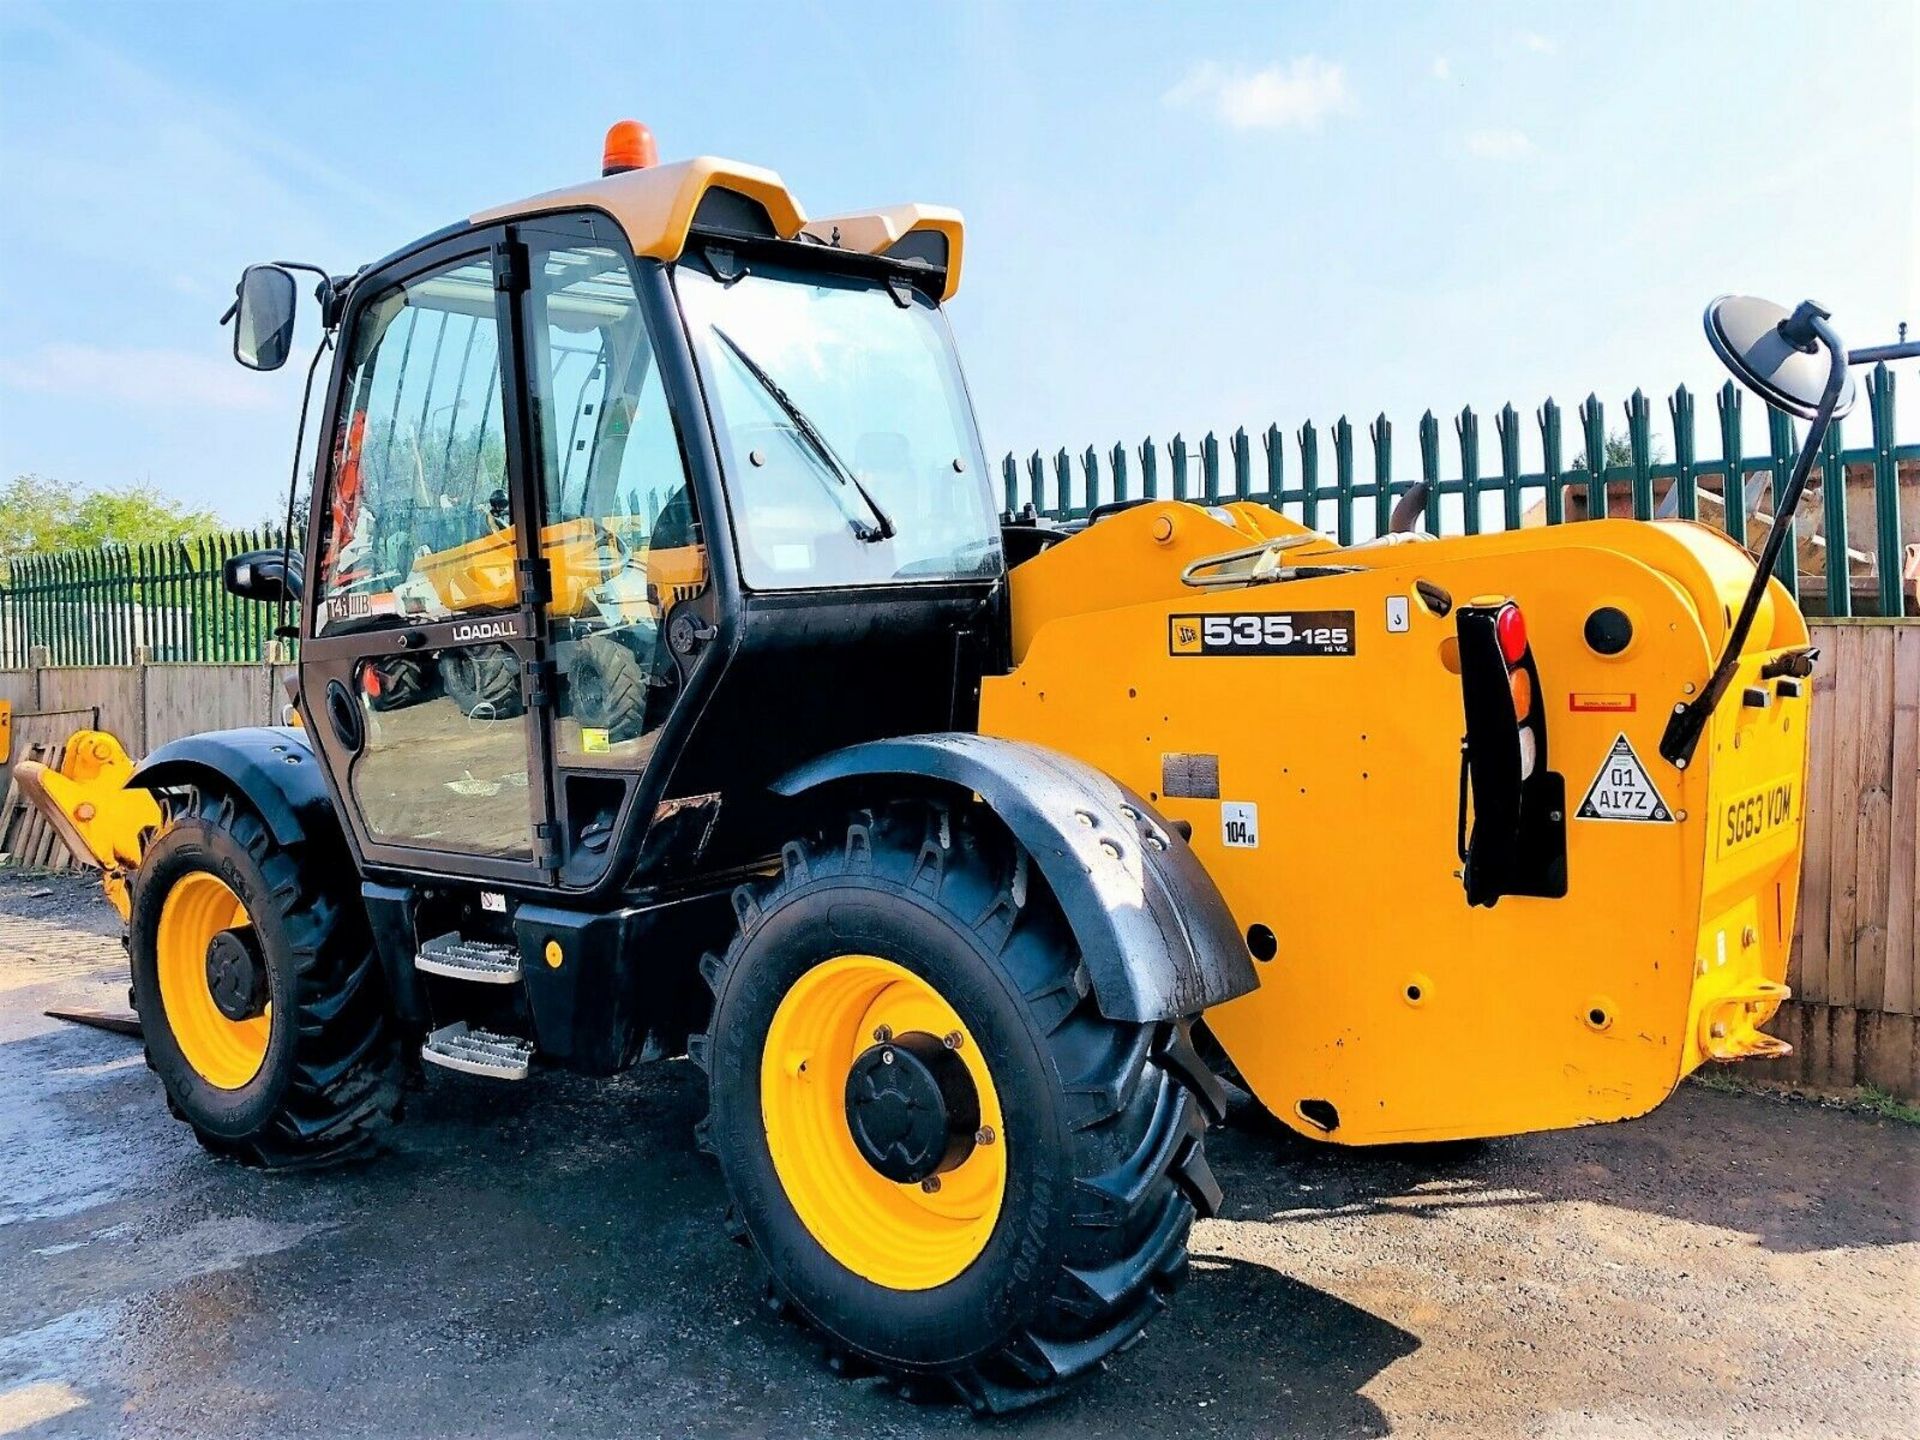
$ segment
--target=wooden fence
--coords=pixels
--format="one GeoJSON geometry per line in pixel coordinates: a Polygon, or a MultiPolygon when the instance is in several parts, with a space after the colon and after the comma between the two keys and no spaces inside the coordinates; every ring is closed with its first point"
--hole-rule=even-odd
{"type": "MultiPolygon", "coordinates": [[[[1771,1028],[1795,1045],[1796,1053],[1783,1061],[1747,1062],[1745,1073],[1836,1088],[1871,1083],[1895,1094],[1920,1099],[1920,930],[1915,913],[1920,894],[1920,623],[1872,620],[1814,621],[1812,633],[1824,656],[1816,673],[1807,804],[1808,838],[1790,981],[1796,996],[1771,1028]]],[[[21,711],[57,711],[45,720],[16,723],[16,754],[33,741],[58,742],[98,707],[100,725],[116,733],[137,755],[184,734],[230,726],[278,722],[284,702],[283,671],[260,665],[150,665],[0,671],[0,695],[21,711]]]]}
{"type": "MultiPolygon", "coordinates": [[[[148,664],[0,670],[0,700],[10,701],[15,711],[14,752],[18,756],[28,744],[61,742],[74,729],[93,724],[116,735],[136,757],[175,739],[209,730],[280,722],[286,697],[282,683],[286,668],[237,664],[148,664]]],[[[0,793],[11,775],[0,767],[0,793]]]]}
{"type": "Polygon", "coordinates": [[[1796,1046],[1794,1056],[1754,1065],[1759,1074],[1835,1088],[1867,1083],[1910,1098],[1920,1098],[1920,929],[1915,908],[1920,896],[1920,624],[1862,620],[1814,622],[1812,630],[1823,657],[1815,676],[1807,796],[1808,834],[1789,983],[1796,996],[1770,1028],[1796,1046]]]}

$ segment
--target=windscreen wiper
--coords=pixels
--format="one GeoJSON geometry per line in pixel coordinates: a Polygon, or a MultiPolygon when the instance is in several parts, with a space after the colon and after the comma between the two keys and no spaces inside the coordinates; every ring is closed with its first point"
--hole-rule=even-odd
{"type": "Polygon", "coordinates": [[[774,401],[834,478],[841,484],[855,490],[878,524],[873,525],[848,517],[856,535],[862,542],[873,543],[893,538],[898,532],[892,519],[851,469],[838,455],[819,428],[778,384],[734,339],[717,325],[711,330],[727,347],[739,362],[774,401]]]}

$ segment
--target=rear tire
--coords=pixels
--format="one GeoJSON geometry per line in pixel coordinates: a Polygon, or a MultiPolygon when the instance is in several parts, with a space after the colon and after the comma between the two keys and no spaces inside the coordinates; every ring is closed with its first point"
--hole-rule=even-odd
{"type": "Polygon", "coordinates": [[[648,691],[646,672],[639,658],[629,646],[609,635],[593,635],[581,642],[572,659],[568,677],[574,718],[581,727],[604,729],[610,741],[628,740],[643,733],[648,691]]]}
{"type": "Polygon", "coordinates": [[[440,678],[446,693],[468,718],[508,719],[520,715],[524,710],[519,661],[514,651],[506,645],[482,645],[448,650],[439,657],[440,678]]]}
{"type": "Polygon", "coordinates": [[[418,658],[403,656],[371,662],[371,670],[378,675],[379,694],[367,693],[367,703],[376,713],[405,709],[424,702],[439,692],[440,682],[438,671],[428,662],[418,658]]]}
{"type": "MultiPolygon", "coordinates": [[[[148,1063],[162,1078],[170,1108],[210,1150],[263,1166],[328,1163],[364,1152],[400,1113],[401,1063],[381,973],[358,897],[336,880],[354,874],[344,854],[326,853],[320,841],[289,848],[276,843],[257,814],[231,796],[196,788],[164,796],[167,819],[146,850],[134,879],[128,932],[133,1003],[141,1019],[148,1063]],[[255,1004],[264,1010],[243,1020],[227,1016],[204,955],[222,933],[227,954],[251,956],[255,1004]]],[[[227,1009],[251,1009],[228,992],[227,1009]]]]}
{"type": "MultiPolygon", "coordinates": [[[[716,996],[710,1031],[688,1047],[710,1077],[711,1110],[700,1139],[718,1157],[746,1237],[771,1270],[771,1294],[823,1333],[836,1368],[864,1360],[906,1383],[944,1388],[983,1412],[1018,1409],[1058,1393],[1137,1340],[1185,1277],[1190,1225],[1219,1201],[1201,1142],[1223,1095],[1192,1049],[1185,1022],[1129,1023],[1102,1016],[1066,921],[1011,839],[989,817],[964,821],[933,805],[905,804],[856,820],[839,834],[787,845],[781,876],[735,894],[740,930],[723,960],[709,955],[702,968],[716,996]],[[884,1256],[920,1247],[873,1250],[861,1211],[845,1211],[838,1231],[802,1220],[806,1189],[838,1198],[870,1191],[876,1182],[844,1128],[836,1131],[844,1173],[832,1174],[832,1147],[814,1148],[827,1172],[788,1190],[769,1135],[785,1131],[777,1083],[803,1053],[828,1088],[841,1083],[831,1058],[869,1038],[821,1036],[818,1051],[778,1023],[789,997],[816,983],[808,975],[873,957],[906,972],[948,1004],[987,1067],[1003,1124],[1004,1192],[975,1255],[949,1278],[911,1289],[860,1274],[840,1257],[876,1257],[867,1270],[897,1270],[884,1256]]],[[[928,1247],[949,1243],[930,1231],[928,1247]]]]}

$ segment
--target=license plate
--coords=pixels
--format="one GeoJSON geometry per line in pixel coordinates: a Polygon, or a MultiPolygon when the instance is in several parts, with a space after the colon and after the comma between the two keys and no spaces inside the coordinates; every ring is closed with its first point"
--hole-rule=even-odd
{"type": "Polygon", "coordinates": [[[1794,780],[1781,778],[1729,799],[1720,812],[1716,842],[1717,855],[1725,856],[1746,848],[1778,833],[1795,819],[1796,797],[1794,780]]]}

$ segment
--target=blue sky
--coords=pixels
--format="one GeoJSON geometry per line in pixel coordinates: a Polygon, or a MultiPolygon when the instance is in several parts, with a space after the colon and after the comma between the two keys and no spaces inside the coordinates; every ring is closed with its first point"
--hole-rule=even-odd
{"type": "MultiPolygon", "coordinates": [[[[1898,319],[1920,322],[1920,37],[1912,4],[1249,5],[764,3],[759,5],[0,3],[0,477],[28,469],[81,486],[144,480],[241,523],[272,513],[284,486],[302,366],[261,378],[232,365],[218,317],[249,260],[298,257],[345,271],[476,208],[594,174],[605,124],[632,113],[653,126],[664,158],[721,153],[776,168],[813,214],[914,198],[959,206],[970,224],[966,283],[952,308],[989,453],[1353,416],[1391,415],[1407,469],[1418,414],[1600,395],[1614,414],[1636,383],[1653,395],[1720,380],[1698,330],[1701,304],[1722,289],[1824,301],[1853,344],[1889,339],[1898,319]]],[[[1718,453],[1704,402],[1702,454],[1718,453]]]]}

